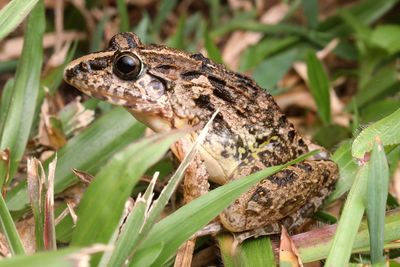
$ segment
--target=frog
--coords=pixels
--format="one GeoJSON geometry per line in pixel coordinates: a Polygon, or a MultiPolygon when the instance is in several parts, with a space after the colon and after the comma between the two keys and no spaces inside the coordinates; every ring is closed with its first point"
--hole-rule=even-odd
{"type": "Polygon", "coordinates": [[[170,149],[179,160],[183,160],[204,126],[214,116],[207,135],[200,146],[197,154],[185,173],[183,184],[185,202],[189,202],[209,192],[211,185],[220,186],[271,166],[284,164],[318,147],[321,151],[311,158],[286,168],[262,180],[224,209],[218,217],[223,228],[233,233],[243,234],[244,238],[279,233],[282,226],[290,230],[297,229],[321,207],[326,197],[332,192],[339,175],[337,164],[330,159],[328,151],[303,138],[279,107],[272,96],[247,75],[232,71],[223,65],[214,62],[200,53],[189,53],[157,44],[143,44],[138,36],[130,32],[122,32],[112,37],[106,49],[80,57],[69,63],[64,72],[64,80],[85,94],[118,106],[122,106],[138,120],[156,132],[165,133],[178,129],[190,127],[194,130],[173,144],[170,149]]]}

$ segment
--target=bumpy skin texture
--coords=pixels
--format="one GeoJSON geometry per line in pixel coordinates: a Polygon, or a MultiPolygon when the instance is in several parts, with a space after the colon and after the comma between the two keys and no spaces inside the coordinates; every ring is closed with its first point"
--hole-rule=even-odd
{"type": "MultiPolygon", "coordinates": [[[[164,132],[188,126],[203,126],[215,111],[219,111],[197,158],[188,169],[185,179],[185,199],[189,201],[208,191],[208,180],[218,184],[222,184],[270,166],[285,163],[309,151],[309,144],[301,137],[279,108],[272,97],[247,76],[227,70],[223,65],[216,64],[200,54],[189,54],[159,45],[143,45],[134,33],[120,33],[112,38],[107,50],[87,55],[71,62],[65,71],[64,77],[67,82],[85,93],[102,100],[124,107],[138,119],[157,132],[164,132]],[[135,56],[140,65],[140,73],[128,78],[121,78],[118,74],[116,62],[122,54],[135,56]]],[[[336,164],[329,160],[326,153],[322,152],[317,158],[293,166],[265,179],[239,198],[220,215],[222,224],[232,232],[252,231],[255,235],[279,231],[278,225],[282,224],[290,228],[296,227],[319,207],[324,199],[331,191],[338,176],[338,170],[336,164]]],[[[197,134],[195,132],[173,145],[172,150],[179,159],[183,158],[197,134]]]]}

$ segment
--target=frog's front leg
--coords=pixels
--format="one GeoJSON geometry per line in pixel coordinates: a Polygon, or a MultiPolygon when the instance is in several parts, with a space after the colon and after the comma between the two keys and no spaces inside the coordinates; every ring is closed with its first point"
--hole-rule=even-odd
{"type": "MultiPolygon", "coordinates": [[[[257,235],[270,234],[279,231],[279,225],[283,225],[288,228],[292,229],[302,224],[305,218],[313,214],[321,205],[325,197],[331,192],[338,177],[338,169],[336,164],[329,160],[309,160],[289,167],[263,180],[229,206],[220,216],[222,224],[226,228],[232,232],[238,232],[251,231],[253,235],[257,235]]],[[[244,167],[235,175],[235,179],[250,174],[254,169],[244,167]]]]}

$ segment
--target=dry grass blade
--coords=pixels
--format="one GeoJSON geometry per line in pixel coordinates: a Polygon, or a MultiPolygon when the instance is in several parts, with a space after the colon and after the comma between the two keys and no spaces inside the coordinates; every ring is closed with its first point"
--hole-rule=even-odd
{"type": "Polygon", "coordinates": [[[44,212],[43,211],[44,217],[44,246],[45,250],[54,250],[57,248],[56,239],[55,225],[54,212],[54,186],[55,172],[57,161],[57,155],[49,165],[49,170],[47,178],[45,183],[45,187],[44,212]]]}

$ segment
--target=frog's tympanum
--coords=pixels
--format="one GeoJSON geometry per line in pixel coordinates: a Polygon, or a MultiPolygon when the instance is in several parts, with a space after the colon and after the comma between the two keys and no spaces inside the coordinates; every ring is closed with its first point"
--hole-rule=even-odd
{"type": "MultiPolygon", "coordinates": [[[[184,181],[185,199],[189,201],[209,191],[209,181],[217,185],[221,185],[273,165],[285,163],[309,151],[312,144],[303,139],[279,108],[271,95],[261,88],[251,79],[244,75],[227,70],[223,65],[217,64],[200,54],[191,54],[158,45],[144,45],[134,33],[119,33],[112,38],[107,49],[78,58],[67,66],[64,77],[67,82],[84,93],[104,101],[124,107],[136,118],[157,132],[166,132],[172,129],[194,126],[198,129],[173,145],[172,152],[181,160],[188,151],[200,130],[209,120],[216,110],[219,110],[195,160],[187,170],[184,181]]],[[[250,235],[270,234],[280,232],[280,224],[292,230],[303,223],[306,217],[313,214],[333,188],[338,175],[337,165],[328,158],[328,153],[323,151],[313,158],[285,169],[261,181],[240,197],[220,214],[220,220],[224,227],[232,232],[246,232],[250,235]]]]}

